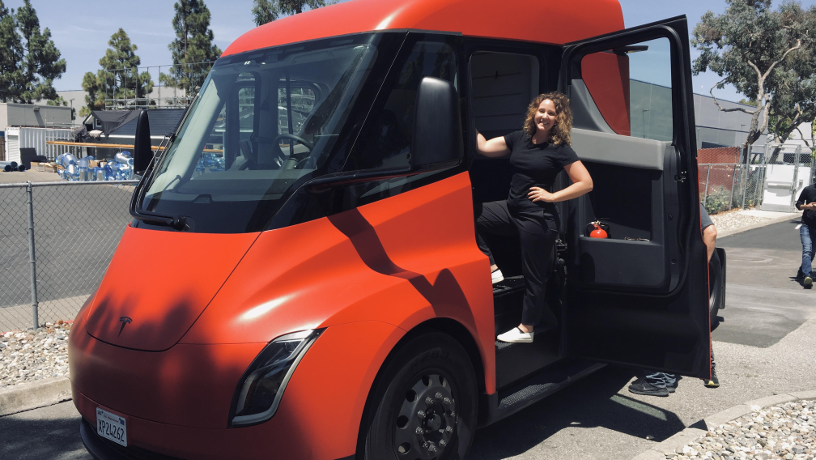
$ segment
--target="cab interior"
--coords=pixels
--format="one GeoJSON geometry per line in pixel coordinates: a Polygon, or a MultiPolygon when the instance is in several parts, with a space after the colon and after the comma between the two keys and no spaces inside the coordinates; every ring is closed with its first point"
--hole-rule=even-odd
{"type": "MultiPolygon", "coordinates": [[[[537,56],[525,54],[490,52],[477,52],[470,57],[471,97],[472,114],[476,129],[488,139],[508,134],[521,129],[529,102],[540,93],[541,65],[537,56]]],[[[496,334],[504,332],[518,325],[521,315],[521,307],[524,294],[524,280],[521,274],[520,246],[518,238],[487,235],[486,239],[506,280],[494,285],[494,313],[496,334]]],[[[530,370],[538,370],[561,358],[561,329],[556,327],[548,330],[537,330],[534,344],[509,344],[496,341],[497,363],[497,386],[506,387],[528,375],[530,370]]],[[[474,215],[479,216],[482,203],[506,199],[512,177],[508,157],[488,158],[474,153],[470,170],[474,199],[474,215]]],[[[562,278],[553,276],[548,287],[548,306],[559,320],[562,316],[558,285],[562,278]]]]}

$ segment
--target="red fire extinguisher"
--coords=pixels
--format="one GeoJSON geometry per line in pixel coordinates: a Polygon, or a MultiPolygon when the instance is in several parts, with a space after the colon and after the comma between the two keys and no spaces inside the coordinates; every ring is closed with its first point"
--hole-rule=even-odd
{"type": "Polygon", "coordinates": [[[606,231],[601,227],[601,222],[599,221],[595,221],[597,222],[592,222],[593,227],[594,225],[594,231],[593,229],[590,233],[590,237],[595,238],[608,238],[608,235],[606,231]]]}

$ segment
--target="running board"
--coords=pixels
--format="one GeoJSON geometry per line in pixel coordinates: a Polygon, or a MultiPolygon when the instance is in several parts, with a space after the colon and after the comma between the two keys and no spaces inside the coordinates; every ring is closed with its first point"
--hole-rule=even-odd
{"type": "Polygon", "coordinates": [[[565,367],[554,372],[550,371],[544,371],[535,375],[528,379],[518,383],[507,389],[486,396],[486,407],[480,418],[479,427],[487,426],[510,416],[542,400],[552,394],[604,367],[605,364],[582,361],[577,361],[565,365],[565,367]]]}

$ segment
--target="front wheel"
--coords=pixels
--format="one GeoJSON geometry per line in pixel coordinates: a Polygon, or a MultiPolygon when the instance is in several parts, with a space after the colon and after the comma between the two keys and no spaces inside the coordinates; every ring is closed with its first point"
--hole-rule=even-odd
{"type": "Polygon", "coordinates": [[[370,460],[402,459],[411,460],[453,460],[465,458],[471,446],[476,426],[477,408],[477,387],[473,367],[467,354],[458,342],[441,333],[429,333],[415,337],[404,344],[388,363],[371,396],[371,414],[362,433],[365,437],[359,459],[370,460]]]}

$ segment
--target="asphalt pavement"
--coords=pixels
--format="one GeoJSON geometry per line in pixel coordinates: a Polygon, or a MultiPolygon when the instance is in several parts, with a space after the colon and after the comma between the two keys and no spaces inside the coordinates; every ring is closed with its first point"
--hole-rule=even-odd
{"type": "MultiPolygon", "coordinates": [[[[705,428],[704,418],[752,400],[779,394],[815,389],[816,379],[816,291],[804,289],[792,279],[800,262],[801,251],[795,222],[784,222],[719,239],[718,246],[726,248],[728,258],[726,306],[712,335],[721,385],[718,389],[706,389],[700,380],[688,378],[681,379],[676,393],[664,398],[630,394],[626,388],[636,374],[634,370],[609,366],[543,401],[508,419],[478,431],[470,459],[478,460],[519,459],[599,459],[619,460],[630,459],[689,427],[705,428]]],[[[57,459],[90,459],[82,450],[78,435],[79,418],[71,401],[0,418],[0,459],[52,458],[57,459]]]]}

